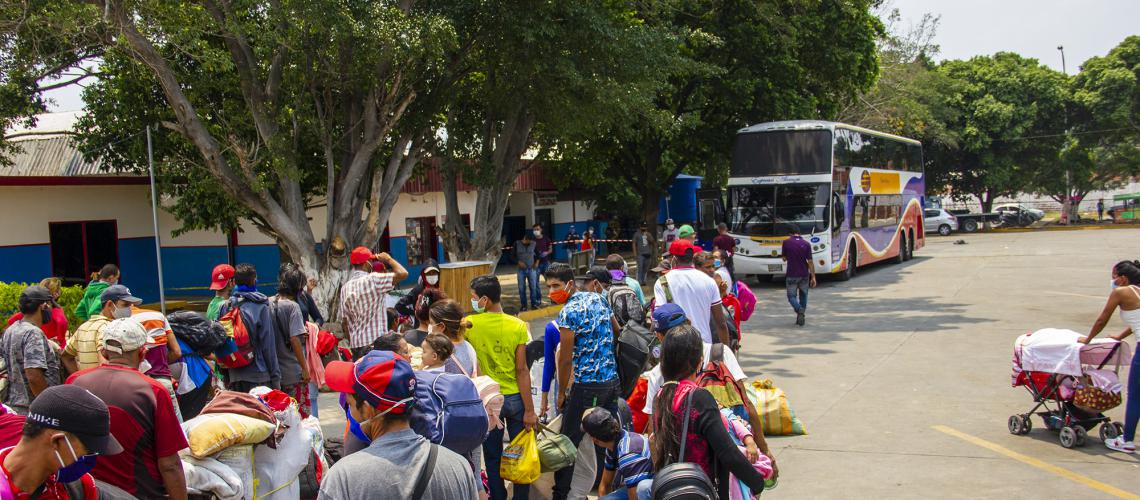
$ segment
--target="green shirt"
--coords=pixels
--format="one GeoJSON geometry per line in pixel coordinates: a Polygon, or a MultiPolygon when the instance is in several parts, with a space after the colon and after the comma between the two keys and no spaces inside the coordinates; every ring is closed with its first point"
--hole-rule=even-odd
{"type": "Polygon", "coordinates": [[[207,308],[206,315],[207,318],[212,321],[217,321],[220,315],[220,307],[228,300],[222,297],[215,296],[211,301],[207,308]]]}
{"type": "Polygon", "coordinates": [[[475,349],[480,372],[489,376],[500,385],[500,392],[505,395],[519,393],[516,371],[516,350],[519,345],[525,345],[530,341],[530,337],[527,324],[516,317],[501,313],[486,312],[472,315],[466,317],[473,325],[467,330],[466,339],[475,349]]]}

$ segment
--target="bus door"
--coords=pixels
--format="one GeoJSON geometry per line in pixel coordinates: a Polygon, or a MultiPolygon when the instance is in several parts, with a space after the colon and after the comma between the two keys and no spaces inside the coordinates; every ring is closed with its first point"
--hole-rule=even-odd
{"type": "Polygon", "coordinates": [[[724,190],[719,188],[702,188],[697,191],[700,223],[697,229],[697,235],[700,242],[709,242],[710,248],[712,239],[718,234],[717,225],[722,222],[727,222],[724,200],[724,190]]]}

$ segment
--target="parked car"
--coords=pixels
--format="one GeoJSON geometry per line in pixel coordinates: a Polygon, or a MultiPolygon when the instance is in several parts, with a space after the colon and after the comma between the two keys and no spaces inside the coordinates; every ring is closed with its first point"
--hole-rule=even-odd
{"type": "Polygon", "coordinates": [[[1003,204],[994,208],[994,211],[1004,216],[1008,214],[1016,216],[1021,219],[1023,215],[1030,217],[1034,222],[1040,220],[1044,217],[1044,211],[1028,207],[1024,207],[1017,204],[1003,204]]]}
{"type": "Polygon", "coordinates": [[[924,209],[924,225],[926,233],[937,233],[943,236],[948,236],[953,232],[958,230],[958,221],[956,217],[945,210],[941,209],[924,209]]]}

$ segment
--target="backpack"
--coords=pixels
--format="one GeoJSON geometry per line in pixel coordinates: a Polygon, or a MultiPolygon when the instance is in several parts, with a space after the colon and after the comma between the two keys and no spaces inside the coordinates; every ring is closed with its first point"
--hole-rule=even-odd
{"type": "Polygon", "coordinates": [[[475,384],[471,379],[463,375],[441,372],[417,371],[416,376],[415,398],[416,404],[411,414],[410,422],[412,430],[434,443],[439,444],[459,454],[464,455],[481,446],[489,432],[488,416],[475,384]]]}
{"type": "Polygon", "coordinates": [[[746,321],[752,316],[758,301],[756,296],[746,284],[741,279],[734,282],[734,289],[733,293],[737,298],[741,305],[741,320],[746,321]]]}
{"type": "Polygon", "coordinates": [[[750,422],[749,409],[753,404],[747,396],[746,390],[734,378],[723,362],[724,344],[713,344],[710,349],[709,361],[697,374],[695,383],[710,392],[721,407],[730,409],[733,413],[750,422]]]}
{"type": "Polygon", "coordinates": [[[445,362],[445,371],[452,373],[458,373],[471,379],[475,386],[488,418],[488,431],[502,426],[499,417],[506,398],[501,393],[500,385],[488,376],[471,377],[453,356],[445,362]]]}
{"type": "Polygon", "coordinates": [[[655,474],[651,489],[651,499],[656,500],[714,500],[718,498],[717,491],[712,481],[699,465],[685,462],[685,446],[688,434],[693,391],[686,396],[683,423],[679,443],[680,450],[678,460],[663,468],[655,474]]]}
{"type": "Polygon", "coordinates": [[[635,388],[638,378],[648,367],[652,349],[657,340],[655,335],[639,322],[631,321],[622,328],[616,344],[616,361],[622,398],[628,397],[635,388]]]}
{"type": "Polygon", "coordinates": [[[217,358],[218,365],[231,369],[244,367],[253,363],[255,357],[250,334],[240,307],[242,299],[234,299],[226,313],[219,318],[219,322],[226,331],[227,335],[234,343],[235,350],[230,354],[217,358]]]}
{"type": "Polygon", "coordinates": [[[623,283],[621,284],[615,284],[606,292],[607,299],[620,326],[624,326],[631,321],[641,322],[645,315],[645,311],[643,306],[632,288],[623,283]]]}
{"type": "MultiPolygon", "coordinates": [[[[733,318],[733,313],[731,309],[722,303],[722,308],[724,315],[730,344],[729,346],[734,352],[739,349],[741,340],[741,335],[733,318]]],[[[714,333],[716,330],[714,322],[716,320],[710,317],[710,328],[714,333]]]]}
{"type": "Polygon", "coordinates": [[[205,357],[224,345],[227,338],[227,332],[219,323],[208,320],[203,314],[191,311],[178,311],[170,314],[167,318],[170,328],[177,338],[181,340],[194,350],[194,354],[205,357]]]}

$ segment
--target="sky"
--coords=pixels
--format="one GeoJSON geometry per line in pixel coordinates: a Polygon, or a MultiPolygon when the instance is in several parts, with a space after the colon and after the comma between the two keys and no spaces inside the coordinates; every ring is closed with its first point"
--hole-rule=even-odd
{"type": "Polygon", "coordinates": [[[1062,70],[1061,54],[1056,47],[1063,46],[1068,74],[1078,73],[1080,64],[1092,57],[1104,55],[1130,35],[1140,35],[1140,0],[986,0],[888,0],[888,8],[898,8],[905,24],[918,22],[925,13],[942,16],[935,41],[942,48],[938,59],[967,59],[974,56],[1006,51],[1037,59],[1042,63],[1057,70],[1062,70]]]}
{"type": "MultiPolygon", "coordinates": [[[[942,48],[938,59],[966,59],[978,55],[987,55],[1002,51],[1009,51],[1033,58],[1057,70],[1062,70],[1061,55],[1056,46],[1063,45],[1067,72],[1075,74],[1082,63],[1091,57],[1105,54],[1129,35],[1140,35],[1140,0],[887,0],[887,9],[896,8],[900,11],[904,28],[909,23],[917,23],[926,12],[942,17],[935,41],[942,48]]],[[[78,86],[49,93],[49,97],[56,101],[50,111],[72,111],[82,109],[83,104],[78,86]]]]}

